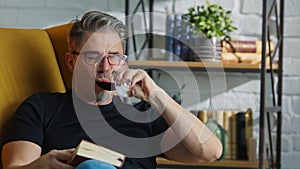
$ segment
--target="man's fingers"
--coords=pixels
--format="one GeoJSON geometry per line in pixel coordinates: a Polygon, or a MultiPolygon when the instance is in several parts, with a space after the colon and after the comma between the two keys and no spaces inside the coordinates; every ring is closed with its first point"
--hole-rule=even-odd
{"type": "Polygon", "coordinates": [[[68,149],[62,150],[70,153],[73,153],[75,150],[75,148],[72,148],[68,149]]]}
{"type": "Polygon", "coordinates": [[[144,70],[139,69],[137,70],[136,71],[132,78],[131,77],[132,82],[131,87],[135,86],[136,84],[137,83],[144,79],[145,77],[146,72],[142,71],[144,70]]]}
{"type": "Polygon", "coordinates": [[[130,95],[130,96],[134,96],[145,101],[149,101],[148,100],[145,94],[145,93],[140,85],[135,85],[132,89],[130,95]]]}
{"type": "Polygon", "coordinates": [[[54,155],[57,160],[64,162],[68,161],[72,158],[73,154],[72,154],[71,150],[54,150],[50,152],[53,154],[51,155],[54,155]]]}

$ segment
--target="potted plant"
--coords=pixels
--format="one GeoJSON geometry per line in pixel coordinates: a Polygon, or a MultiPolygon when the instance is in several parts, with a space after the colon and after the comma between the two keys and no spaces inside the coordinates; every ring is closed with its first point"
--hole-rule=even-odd
{"type": "Polygon", "coordinates": [[[212,4],[207,0],[205,5],[198,6],[192,7],[188,9],[188,13],[183,14],[183,19],[185,19],[194,27],[193,32],[202,31],[206,36],[208,39],[215,37],[220,41],[221,40],[229,40],[231,39],[228,33],[232,32],[233,30],[237,30],[237,29],[234,25],[233,27],[233,22],[230,18],[231,12],[230,10],[226,10],[221,6],[218,4],[212,4]]]}
{"type": "Polygon", "coordinates": [[[228,33],[232,31],[238,29],[233,25],[233,21],[230,18],[231,10],[226,10],[219,5],[221,4],[212,4],[207,0],[206,4],[192,7],[188,9],[188,13],[184,13],[182,16],[183,20],[190,26],[190,29],[193,34],[191,37],[191,45],[193,49],[192,56],[191,55],[192,60],[196,60],[217,61],[221,61],[221,45],[220,40],[229,40],[231,39],[228,33]]]}

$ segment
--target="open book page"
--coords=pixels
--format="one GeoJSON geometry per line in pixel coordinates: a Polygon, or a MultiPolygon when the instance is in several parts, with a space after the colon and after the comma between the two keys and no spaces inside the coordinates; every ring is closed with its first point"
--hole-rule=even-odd
{"type": "Polygon", "coordinates": [[[109,163],[115,166],[120,167],[124,164],[125,160],[125,156],[124,155],[104,147],[87,141],[86,140],[82,140],[78,146],[76,148],[74,152],[74,154],[70,162],[68,163],[74,166],[78,165],[81,162],[88,159],[93,159],[98,160],[109,163]]]}

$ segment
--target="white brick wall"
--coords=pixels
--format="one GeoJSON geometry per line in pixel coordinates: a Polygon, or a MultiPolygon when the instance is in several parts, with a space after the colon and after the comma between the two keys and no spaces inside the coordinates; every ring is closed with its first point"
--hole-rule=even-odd
{"type": "Polygon", "coordinates": [[[97,10],[106,11],[109,13],[113,13],[117,17],[124,17],[124,2],[116,0],[84,0],[86,1],[78,0],[0,0],[0,26],[5,27],[14,27],[37,28],[44,28],[49,27],[60,24],[67,23],[76,18],[76,16],[81,17],[84,12],[95,9],[97,10]]]}
{"type": "Polygon", "coordinates": [[[299,38],[300,36],[294,35],[293,36],[287,37],[284,39],[284,51],[285,57],[290,58],[295,58],[299,59],[300,57],[299,55],[300,51],[300,38],[299,38]]]}
{"type": "Polygon", "coordinates": [[[283,86],[283,93],[289,95],[295,95],[295,94],[299,95],[300,93],[300,78],[298,77],[284,77],[283,86]]]}
{"type": "Polygon", "coordinates": [[[282,148],[282,152],[288,153],[289,152],[293,151],[293,146],[292,148],[293,143],[292,145],[293,139],[292,141],[291,135],[286,135],[288,136],[284,136],[282,139],[282,146],[281,144],[282,148]]]}
{"type": "MultiPolygon", "coordinates": [[[[284,70],[283,72],[284,76],[289,77],[287,76],[291,77],[289,76],[295,76],[295,77],[299,76],[300,69],[299,64],[300,66],[300,59],[296,57],[295,58],[291,57],[287,57],[289,58],[284,58],[283,70],[284,70]]],[[[297,56],[296,54],[295,56],[297,56]]]]}
{"type": "Polygon", "coordinates": [[[42,7],[46,7],[46,0],[40,0],[42,1],[36,0],[25,0],[27,1],[21,0],[1,0],[0,3],[2,7],[6,7],[21,8],[33,8],[42,7]]]}
{"type": "Polygon", "coordinates": [[[290,98],[292,99],[291,102],[291,112],[295,114],[296,115],[300,116],[300,103],[299,105],[300,101],[300,97],[299,96],[295,96],[290,98]]]}
{"type": "Polygon", "coordinates": [[[300,151],[300,144],[296,144],[300,142],[300,136],[299,135],[295,135],[294,137],[293,135],[293,142],[295,143],[293,149],[297,151],[300,151]]]}
{"type": "MultiPolygon", "coordinates": [[[[294,169],[299,168],[300,152],[300,103],[300,70],[299,66],[300,60],[300,23],[300,12],[299,8],[300,4],[300,0],[286,0],[285,4],[284,55],[283,111],[282,160],[282,169],[294,169]]],[[[43,28],[64,23],[68,23],[78,15],[79,17],[86,11],[92,9],[96,9],[109,12],[118,17],[123,17],[125,0],[28,0],[0,0],[0,27],[26,27],[43,28]]],[[[232,17],[238,30],[232,34],[234,38],[238,38],[259,39],[261,32],[261,0],[215,0],[211,2],[220,2],[223,7],[233,11],[232,17]]],[[[225,104],[226,108],[239,109],[245,109],[249,107],[253,108],[255,113],[254,117],[258,117],[259,107],[259,76],[256,74],[228,74],[226,77],[228,89],[225,104]]],[[[196,73],[201,95],[201,102],[197,108],[206,108],[209,104],[208,100],[210,87],[207,77],[201,77],[201,73],[196,73]]],[[[177,12],[186,12],[188,7],[205,3],[205,0],[177,0],[175,8],[177,12]]],[[[183,90],[185,95],[189,96],[195,93],[189,89],[190,77],[182,76],[184,73],[178,73],[178,87],[184,83],[188,86],[183,90]]],[[[155,11],[164,12],[166,7],[171,10],[171,0],[156,0],[154,9],[155,11]]],[[[156,20],[153,25],[155,30],[164,31],[163,20],[156,20]]],[[[194,105],[193,96],[188,99],[183,101],[183,105],[194,105]]],[[[164,82],[162,84],[168,87],[175,84],[164,82]]]]}
{"type": "Polygon", "coordinates": [[[289,1],[285,3],[285,14],[286,12],[285,16],[290,17],[298,17],[300,16],[300,12],[298,8],[300,5],[300,1],[298,0],[287,0],[289,1]]]}
{"type": "Polygon", "coordinates": [[[284,151],[282,154],[282,167],[283,169],[288,168],[295,169],[299,169],[299,160],[300,160],[299,156],[299,152],[292,151],[292,152],[285,153],[284,151]]]}

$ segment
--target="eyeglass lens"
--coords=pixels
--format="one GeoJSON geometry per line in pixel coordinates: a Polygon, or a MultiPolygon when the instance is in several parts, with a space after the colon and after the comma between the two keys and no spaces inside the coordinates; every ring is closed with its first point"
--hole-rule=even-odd
{"type": "Polygon", "coordinates": [[[98,52],[83,52],[83,54],[85,58],[85,62],[90,65],[92,65],[103,60],[105,57],[107,58],[110,65],[123,65],[125,63],[126,57],[125,55],[121,54],[109,54],[108,56],[104,56],[104,55],[98,52]]]}

